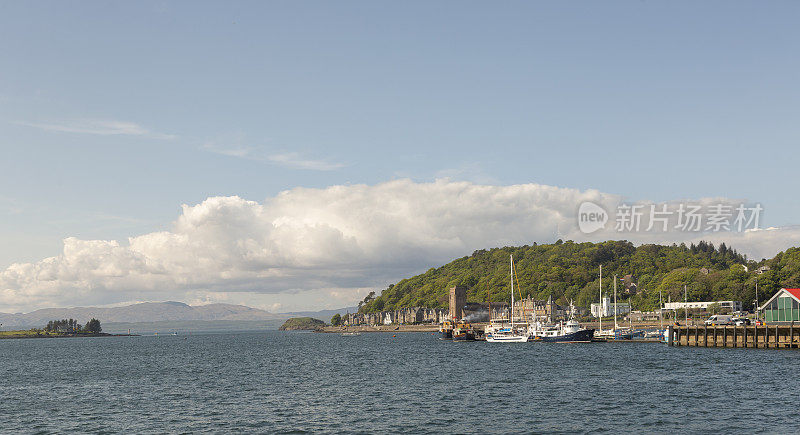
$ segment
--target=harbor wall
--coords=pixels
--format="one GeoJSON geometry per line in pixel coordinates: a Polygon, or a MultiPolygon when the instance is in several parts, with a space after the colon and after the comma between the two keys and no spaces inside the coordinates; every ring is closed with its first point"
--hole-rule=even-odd
{"type": "Polygon", "coordinates": [[[800,324],[796,326],[793,322],[789,324],[771,324],[759,326],[754,325],[746,326],[670,326],[667,344],[673,346],[708,347],[757,348],[800,348],[800,324]]]}

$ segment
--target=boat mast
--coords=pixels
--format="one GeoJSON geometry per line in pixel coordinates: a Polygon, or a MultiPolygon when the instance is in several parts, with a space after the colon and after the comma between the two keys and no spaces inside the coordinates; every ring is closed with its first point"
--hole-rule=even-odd
{"type": "Polygon", "coordinates": [[[663,307],[662,292],[660,288],[659,290],[659,302],[660,300],[659,307],[660,327],[660,329],[663,329],[663,307]]]}
{"type": "Polygon", "coordinates": [[[510,254],[511,277],[511,308],[510,321],[512,328],[513,326],[513,321],[514,299],[514,288],[513,259],[513,254],[510,254]]]}
{"type": "Polygon", "coordinates": [[[604,312],[602,290],[602,265],[600,265],[600,294],[599,325],[599,329],[601,333],[602,331],[602,315],[604,312]]]}
{"type": "Polygon", "coordinates": [[[615,273],[614,278],[614,329],[616,332],[617,326],[617,276],[615,273]]]}

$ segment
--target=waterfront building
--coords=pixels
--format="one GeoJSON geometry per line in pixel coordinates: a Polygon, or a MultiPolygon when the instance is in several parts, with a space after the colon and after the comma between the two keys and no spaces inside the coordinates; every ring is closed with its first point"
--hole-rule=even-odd
{"type": "Polygon", "coordinates": [[[686,308],[690,310],[700,310],[707,311],[712,304],[718,304],[723,311],[728,311],[733,312],[742,310],[742,302],[738,301],[707,301],[703,302],[669,302],[664,304],[664,310],[676,310],[686,308]]]}
{"type": "Polygon", "coordinates": [[[766,322],[783,322],[800,321],[800,289],[789,289],[783,288],[758,309],[763,312],[763,317],[766,322]]]}
{"type": "MultiPolygon", "coordinates": [[[[595,317],[608,317],[614,315],[614,308],[615,304],[610,300],[612,298],[604,297],[601,303],[595,303],[591,304],[591,314],[595,317]]],[[[631,310],[630,304],[628,303],[617,302],[616,307],[616,314],[621,315],[629,313],[631,310]]]]}
{"type": "Polygon", "coordinates": [[[640,311],[632,311],[628,314],[630,319],[635,322],[646,321],[657,321],[661,318],[659,312],[657,311],[644,312],[640,311]]]}
{"type": "Polygon", "coordinates": [[[440,308],[408,307],[396,310],[362,314],[358,313],[349,313],[344,317],[343,322],[346,325],[366,325],[371,326],[395,324],[439,323],[448,318],[448,310],[440,308]]]}
{"type": "Polygon", "coordinates": [[[514,319],[523,319],[527,321],[537,322],[552,323],[562,320],[566,320],[567,317],[565,308],[557,304],[550,297],[547,301],[539,300],[534,300],[530,296],[521,300],[515,301],[514,314],[514,319]]]}

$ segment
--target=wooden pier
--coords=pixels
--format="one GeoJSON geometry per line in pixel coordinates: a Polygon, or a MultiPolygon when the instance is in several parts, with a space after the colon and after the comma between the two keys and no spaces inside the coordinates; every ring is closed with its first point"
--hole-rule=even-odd
{"type": "Polygon", "coordinates": [[[792,324],[776,324],[757,326],[752,325],[748,326],[669,326],[668,345],[673,346],[718,347],[751,348],[800,348],[800,323],[797,328],[792,324]]]}

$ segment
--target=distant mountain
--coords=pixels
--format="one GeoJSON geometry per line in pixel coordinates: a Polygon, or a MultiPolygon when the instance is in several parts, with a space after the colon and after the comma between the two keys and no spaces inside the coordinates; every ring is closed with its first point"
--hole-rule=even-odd
{"type": "Polygon", "coordinates": [[[139,303],[127,306],[108,308],[93,307],[55,308],[42,309],[24,314],[0,313],[0,323],[4,329],[42,327],[50,320],[72,318],[84,323],[93,317],[105,324],[112,323],[175,322],[205,322],[214,321],[237,322],[269,321],[273,324],[291,317],[304,316],[320,317],[327,320],[336,313],[344,314],[349,309],[352,313],[356,308],[344,308],[337,310],[327,310],[316,312],[292,313],[272,313],[262,310],[241,305],[223,304],[214,304],[191,306],[178,301],[139,303]]]}

